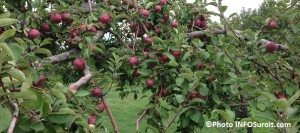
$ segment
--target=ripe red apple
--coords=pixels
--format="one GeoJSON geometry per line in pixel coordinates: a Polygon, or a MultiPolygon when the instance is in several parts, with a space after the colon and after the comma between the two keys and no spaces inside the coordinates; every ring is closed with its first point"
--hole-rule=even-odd
{"type": "Polygon", "coordinates": [[[278,49],[278,45],[277,44],[273,42],[269,42],[266,46],[267,51],[271,53],[272,53],[278,49]]]}
{"type": "Polygon", "coordinates": [[[179,50],[177,51],[173,51],[171,52],[172,54],[175,58],[179,58],[181,55],[181,51],[179,50]]]}
{"type": "Polygon", "coordinates": [[[273,29],[277,28],[277,26],[278,26],[276,21],[275,20],[271,21],[268,25],[268,28],[273,29]]]}
{"type": "Polygon", "coordinates": [[[278,99],[286,99],[286,97],[284,93],[282,92],[278,93],[276,95],[277,100],[278,99]]]}
{"type": "Polygon", "coordinates": [[[102,102],[99,102],[98,105],[99,109],[98,112],[101,113],[106,109],[106,105],[102,102]]]}
{"type": "Polygon", "coordinates": [[[54,13],[53,15],[52,13],[50,20],[51,18],[51,22],[56,23],[60,23],[62,20],[62,16],[58,13],[54,13]]]}
{"type": "Polygon", "coordinates": [[[137,25],[133,23],[132,22],[129,26],[130,29],[134,31],[135,30],[136,30],[137,25]]]}
{"type": "Polygon", "coordinates": [[[80,30],[84,30],[84,32],[87,28],[87,24],[82,24],[79,26],[80,30]]]}
{"type": "Polygon", "coordinates": [[[159,20],[161,24],[165,24],[167,22],[163,19],[161,19],[159,20]]]}
{"type": "Polygon", "coordinates": [[[197,69],[199,70],[203,69],[203,65],[200,61],[197,65],[197,69]]]}
{"type": "Polygon", "coordinates": [[[209,81],[214,81],[215,79],[214,75],[212,73],[209,78],[209,81]]]}
{"type": "Polygon", "coordinates": [[[20,6],[18,9],[21,13],[25,13],[27,10],[28,9],[24,6],[20,6]]]}
{"type": "Polygon", "coordinates": [[[149,17],[150,13],[147,9],[143,9],[140,13],[140,15],[145,17],[149,17]]]}
{"type": "Polygon", "coordinates": [[[145,22],[144,24],[147,30],[150,30],[151,26],[152,25],[148,22],[145,22]]]}
{"type": "Polygon", "coordinates": [[[70,28],[69,33],[74,36],[79,34],[79,30],[78,29],[70,28]]]}
{"type": "Polygon", "coordinates": [[[0,35],[6,30],[2,27],[0,27],[0,35]]]}
{"type": "Polygon", "coordinates": [[[147,79],[146,84],[148,88],[151,88],[155,83],[156,82],[152,79],[147,79]]]}
{"type": "Polygon", "coordinates": [[[155,12],[161,12],[162,10],[161,6],[160,5],[156,5],[154,9],[155,12]]]}
{"type": "Polygon", "coordinates": [[[147,44],[151,44],[152,42],[152,37],[145,37],[143,40],[143,42],[147,44]]]}
{"type": "Polygon", "coordinates": [[[155,32],[156,34],[160,34],[161,32],[160,28],[155,28],[155,32]]]}
{"type": "Polygon", "coordinates": [[[41,28],[44,32],[48,32],[52,30],[51,29],[48,23],[46,23],[46,22],[42,24],[41,28]]]}
{"type": "Polygon", "coordinates": [[[199,18],[194,21],[194,26],[201,27],[201,23],[202,23],[200,19],[199,18]]]}
{"type": "Polygon", "coordinates": [[[76,58],[73,62],[74,67],[78,70],[82,70],[85,69],[85,60],[81,58],[76,58]]]}
{"type": "Polygon", "coordinates": [[[296,79],[294,78],[298,77],[300,76],[296,73],[292,73],[291,75],[291,79],[296,79]]]}
{"type": "Polygon", "coordinates": [[[140,70],[137,68],[136,68],[133,74],[135,77],[139,77],[141,74],[140,75],[140,70]]]}
{"type": "Polygon", "coordinates": [[[170,60],[169,57],[164,54],[163,54],[161,58],[162,61],[164,62],[168,62],[170,60]]]}
{"type": "Polygon", "coordinates": [[[204,19],[204,21],[201,21],[201,26],[200,27],[204,29],[208,28],[207,27],[207,23],[204,19]]]}
{"type": "Polygon", "coordinates": [[[141,37],[145,34],[144,33],[140,28],[137,32],[137,36],[136,34],[137,37],[141,37]]]}
{"type": "Polygon", "coordinates": [[[103,23],[109,23],[111,21],[110,18],[109,14],[105,13],[100,16],[100,21],[103,23]]]}
{"type": "Polygon", "coordinates": [[[64,13],[60,16],[62,17],[62,21],[63,21],[67,22],[71,20],[70,17],[71,16],[70,13],[64,12],[66,13],[64,13]]]}
{"type": "Polygon", "coordinates": [[[165,88],[162,88],[161,91],[161,96],[164,97],[168,96],[169,95],[169,91],[165,88]]]}
{"type": "Polygon", "coordinates": [[[33,83],[33,86],[38,87],[40,87],[42,84],[43,83],[47,80],[46,79],[44,75],[40,75],[40,78],[38,82],[37,83],[33,83]]]}
{"type": "Polygon", "coordinates": [[[210,64],[210,69],[213,70],[215,69],[215,65],[213,63],[211,66],[210,64]]]}
{"type": "Polygon", "coordinates": [[[100,87],[96,87],[93,91],[92,89],[92,95],[96,97],[101,97],[102,95],[102,89],[100,87]]]}
{"type": "Polygon", "coordinates": [[[171,27],[175,28],[178,27],[178,22],[174,21],[172,22],[171,23],[171,27]]]}
{"type": "Polygon", "coordinates": [[[35,29],[31,29],[28,34],[29,38],[34,39],[40,36],[40,32],[39,31],[35,29]]]}
{"type": "Polygon", "coordinates": [[[97,31],[96,27],[92,26],[89,30],[89,32],[93,32],[96,33],[97,31]]]}
{"type": "Polygon", "coordinates": [[[206,97],[200,94],[201,93],[196,93],[196,98],[199,98],[204,100],[206,97]]]}
{"type": "Polygon", "coordinates": [[[97,116],[94,114],[93,114],[89,116],[88,123],[90,128],[94,128],[95,125],[97,120],[97,116]]]}
{"type": "Polygon", "coordinates": [[[164,20],[169,20],[169,14],[167,13],[165,13],[163,17],[164,20]]]}
{"type": "Polygon", "coordinates": [[[138,65],[140,62],[138,58],[134,56],[132,57],[130,57],[128,61],[131,66],[136,65],[138,65]]]}
{"type": "Polygon", "coordinates": [[[193,99],[197,97],[196,93],[189,93],[188,97],[189,99],[193,99]]]}
{"type": "Polygon", "coordinates": [[[167,2],[167,0],[160,0],[160,4],[163,5],[165,5],[167,2]]]}
{"type": "Polygon", "coordinates": [[[76,92],[78,88],[70,87],[72,88],[69,88],[70,91],[74,93],[76,92]]]}

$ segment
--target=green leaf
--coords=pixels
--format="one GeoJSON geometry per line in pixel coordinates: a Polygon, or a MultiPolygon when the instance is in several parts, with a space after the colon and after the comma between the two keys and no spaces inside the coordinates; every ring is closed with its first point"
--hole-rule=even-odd
{"type": "Polygon", "coordinates": [[[176,67],[177,65],[178,67],[178,63],[176,61],[172,60],[168,62],[168,65],[176,67]]]}
{"type": "Polygon", "coordinates": [[[76,92],[75,95],[75,96],[80,97],[82,97],[86,96],[90,94],[90,92],[85,90],[80,90],[76,92]]]}
{"type": "Polygon", "coordinates": [[[228,7],[226,6],[221,6],[220,10],[221,12],[225,12],[226,11],[228,7]]]}
{"type": "Polygon", "coordinates": [[[7,26],[17,23],[19,21],[16,19],[8,18],[4,18],[2,19],[1,17],[0,22],[0,27],[7,26]]]}
{"type": "Polygon", "coordinates": [[[2,108],[0,105],[0,113],[1,111],[0,116],[0,132],[2,132],[8,128],[10,124],[12,118],[12,114],[10,112],[8,108],[2,108]]]}
{"type": "Polygon", "coordinates": [[[37,132],[38,131],[43,131],[44,129],[45,128],[43,123],[41,122],[37,122],[37,123],[30,125],[30,129],[31,128],[37,132]]]}
{"type": "Polygon", "coordinates": [[[216,113],[221,115],[225,120],[229,122],[233,122],[235,117],[234,111],[233,113],[231,110],[226,109],[225,111],[217,109],[215,109],[211,112],[214,113],[216,113]]]}
{"type": "Polygon", "coordinates": [[[74,118],[74,115],[66,114],[51,114],[46,117],[46,118],[50,119],[48,120],[54,123],[56,123],[61,124],[66,123],[70,120],[71,120],[73,116],[74,118]]]}
{"type": "Polygon", "coordinates": [[[20,92],[13,92],[11,95],[12,98],[18,98],[29,99],[36,100],[37,98],[35,94],[33,92],[29,91],[22,91],[20,92]]]}
{"type": "Polygon", "coordinates": [[[289,105],[291,105],[293,103],[299,98],[300,94],[300,90],[298,90],[288,101],[289,105]]]}
{"type": "Polygon", "coordinates": [[[12,29],[8,30],[7,30],[0,35],[0,42],[4,42],[6,39],[15,35],[16,30],[12,29]]]}
{"type": "Polygon", "coordinates": [[[182,84],[184,81],[184,79],[179,77],[180,78],[176,78],[175,82],[176,80],[176,85],[178,86],[182,86],[182,84]]]}
{"type": "Polygon", "coordinates": [[[20,38],[14,38],[16,42],[17,40],[17,43],[21,45],[23,49],[27,49],[28,48],[27,43],[20,38]]]}
{"type": "Polygon", "coordinates": [[[289,104],[287,100],[285,99],[278,99],[274,101],[272,101],[272,104],[276,106],[281,110],[284,111],[289,107],[289,104]]]}
{"type": "Polygon", "coordinates": [[[200,123],[202,119],[203,122],[204,120],[204,119],[199,111],[197,111],[199,110],[195,111],[189,115],[189,118],[193,121],[197,123],[200,123]]]}
{"type": "Polygon", "coordinates": [[[4,57],[0,57],[1,58],[5,58],[8,62],[8,60],[13,59],[14,60],[13,52],[11,50],[7,45],[6,43],[0,43],[0,51],[2,49],[1,53],[7,52],[4,54],[6,54],[10,57],[12,58],[4,57]]]}
{"type": "Polygon", "coordinates": [[[25,82],[26,78],[23,72],[17,69],[14,68],[10,70],[9,71],[8,73],[13,77],[17,79],[22,82],[25,82]]]}
{"type": "Polygon", "coordinates": [[[278,99],[274,96],[275,95],[269,92],[260,92],[257,94],[259,94],[264,97],[268,100],[275,100],[278,99]]]}
{"type": "Polygon", "coordinates": [[[146,9],[150,9],[148,8],[154,5],[154,3],[152,2],[148,2],[146,5],[146,9]]]}
{"type": "Polygon", "coordinates": [[[193,76],[191,74],[187,73],[183,73],[179,74],[179,77],[187,79],[188,81],[192,81],[193,80],[193,76]]]}
{"type": "Polygon", "coordinates": [[[35,53],[46,54],[47,56],[51,56],[52,55],[50,50],[49,50],[45,48],[38,48],[32,52],[35,53]]]}
{"type": "Polygon", "coordinates": [[[22,55],[24,51],[23,51],[22,47],[15,43],[13,43],[7,46],[11,49],[11,50],[14,56],[14,62],[17,62],[20,58],[22,55]]]}
{"type": "Polygon", "coordinates": [[[183,95],[175,94],[175,99],[176,99],[178,103],[183,103],[185,99],[185,97],[183,95]]]}

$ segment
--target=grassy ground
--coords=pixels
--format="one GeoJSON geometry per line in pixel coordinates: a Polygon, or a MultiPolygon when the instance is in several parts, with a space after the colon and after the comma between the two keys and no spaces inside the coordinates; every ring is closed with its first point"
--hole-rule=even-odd
{"type": "MultiPolygon", "coordinates": [[[[132,95],[127,98],[124,98],[122,101],[120,97],[119,98],[119,93],[113,91],[108,94],[106,98],[110,108],[112,111],[118,125],[121,133],[134,133],[136,130],[135,122],[139,115],[144,109],[145,105],[149,102],[147,98],[139,99],[135,100],[132,95]]],[[[109,133],[110,132],[114,132],[113,131],[112,125],[108,116],[106,113],[102,114],[104,120],[103,125],[108,128],[109,133]]],[[[140,131],[144,131],[142,130],[146,128],[146,122],[144,118],[140,126],[140,131]]]]}

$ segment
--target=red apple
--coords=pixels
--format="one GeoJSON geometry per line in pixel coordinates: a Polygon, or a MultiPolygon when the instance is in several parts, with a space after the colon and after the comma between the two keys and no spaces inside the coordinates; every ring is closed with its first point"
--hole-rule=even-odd
{"type": "Polygon", "coordinates": [[[28,34],[29,38],[34,39],[40,36],[40,32],[39,31],[35,29],[31,29],[28,34]]]}
{"type": "Polygon", "coordinates": [[[99,102],[98,105],[99,109],[98,112],[101,113],[106,109],[106,105],[102,102],[99,102]]]}
{"type": "Polygon", "coordinates": [[[91,114],[93,115],[90,115],[88,121],[89,127],[93,128],[95,125],[97,120],[97,116],[95,114],[91,114]]]}
{"type": "Polygon", "coordinates": [[[197,69],[199,70],[203,69],[203,65],[200,61],[197,65],[197,69]]]}
{"type": "Polygon", "coordinates": [[[201,20],[200,19],[196,19],[194,22],[194,26],[201,27],[201,20]]]}
{"type": "Polygon", "coordinates": [[[151,44],[152,42],[152,38],[150,37],[145,37],[143,40],[143,42],[147,44],[151,44]]]}
{"type": "Polygon", "coordinates": [[[276,95],[277,100],[278,99],[286,99],[286,97],[284,93],[282,92],[278,93],[276,95]]]}
{"type": "Polygon", "coordinates": [[[165,21],[166,20],[169,20],[169,14],[167,13],[165,13],[163,17],[165,21]]]}
{"type": "Polygon", "coordinates": [[[197,97],[196,93],[189,93],[188,97],[189,99],[193,99],[197,97]]]}
{"type": "Polygon", "coordinates": [[[136,68],[133,74],[135,77],[139,77],[141,74],[140,75],[140,71],[137,67],[137,70],[136,68]]]}
{"type": "Polygon", "coordinates": [[[87,28],[87,24],[81,24],[79,27],[80,29],[85,31],[87,28]]]}
{"type": "Polygon", "coordinates": [[[81,58],[76,58],[73,62],[74,67],[78,70],[82,70],[85,69],[85,60],[81,58]]]}
{"type": "Polygon", "coordinates": [[[296,79],[294,78],[298,77],[300,76],[296,73],[292,73],[291,75],[291,79],[296,79]]]}
{"type": "Polygon", "coordinates": [[[0,27],[0,35],[6,30],[2,27],[0,27]]]}
{"type": "Polygon", "coordinates": [[[58,13],[54,13],[53,15],[52,13],[50,20],[51,18],[51,22],[56,23],[60,23],[62,20],[62,16],[58,13]]]}
{"type": "Polygon", "coordinates": [[[109,23],[111,21],[110,18],[109,14],[105,13],[100,16],[100,21],[103,23],[109,23]]]}
{"type": "Polygon", "coordinates": [[[22,13],[25,13],[27,10],[28,9],[24,6],[20,6],[18,10],[22,13]]]}
{"type": "Polygon", "coordinates": [[[155,28],[155,32],[156,34],[160,34],[161,32],[160,28],[155,28]]]}
{"type": "Polygon", "coordinates": [[[69,33],[74,36],[79,34],[79,30],[78,29],[70,28],[69,33]]]}
{"type": "Polygon", "coordinates": [[[102,95],[102,89],[100,87],[96,87],[93,91],[92,89],[92,95],[96,97],[101,97],[102,95]]]}
{"type": "Polygon", "coordinates": [[[134,56],[132,57],[130,57],[128,61],[131,66],[136,65],[138,65],[140,62],[138,58],[134,56]]]}
{"type": "Polygon", "coordinates": [[[204,21],[201,21],[201,26],[200,27],[204,29],[208,28],[207,27],[207,23],[204,19],[204,21]]]}
{"type": "Polygon", "coordinates": [[[163,19],[161,19],[159,20],[161,24],[165,24],[167,22],[163,19]]]}
{"type": "Polygon", "coordinates": [[[146,84],[148,88],[152,87],[155,83],[156,82],[152,79],[147,79],[146,84]]]}
{"type": "Polygon", "coordinates": [[[171,27],[175,28],[178,27],[178,22],[174,21],[172,22],[171,23],[171,27]]]}
{"type": "Polygon", "coordinates": [[[155,12],[161,12],[162,10],[161,6],[160,5],[156,5],[154,9],[155,12]]]}
{"type": "Polygon", "coordinates": [[[37,83],[33,83],[33,86],[38,87],[40,87],[42,84],[43,83],[47,80],[46,79],[44,75],[40,75],[40,78],[38,82],[37,83]]]}
{"type": "Polygon", "coordinates": [[[168,90],[166,88],[162,88],[161,91],[161,96],[164,97],[168,96],[169,94],[168,90]]]}
{"type": "Polygon", "coordinates": [[[51,29],[48,23],[46,23],[46,22],[42,24],[41,28],[44,32],[48,32],[52,30],[51,29]]]}
{"type": "Polygon", "coordinates": [[[91,32],[92,32],[96,33],[97,31],[96,27],[92,26],[89,30],[91,32]]]}
{"type": "Polygon", "coordinates": [[[271,53],[272,53],[278,49],[278,45],[277,44],[273,42],[269,42],[266,46],[267,51],[271,53]]]}
{"type": "Polygon", "coordinates": [[[144,33],[140,28],[137,32],[137,36],[136,34],[137,37],[141,37],[145,34],[144,33]]]}
{"type": "Polygon", "coordinates": [[[212,73],[209,78],[209,81],[214,81],[215,79],[214,75],[212,73]]]}
{"type": "Polygon", "coordinates": [[[69,88],[70,91],[74,93],[76,92],[78,88],[70,87],[72,88],[69,88]]]}
{"type": "Polygon", "coordinates": [[[171,52],[172,54],[175,58],[179,58],[181,55],[181,51],[179,50],[177,51],[173,51],[171,52]]]}
{"type": "Polygon", "coordinates": [[[168,58],[168,55],[167,57],[164,53],[161,58],[161,59],[163,62],[167,62],[171,59],[168,58]]]}
{"type": "Polygon", "coordinates": [[[204,100],[206,97],[200,94],[201,93],[196,93],[196,98],[199,98],[204,100]]]}
{"type": "Polygon", "coordinates": [[[167,2],[167,0],[160,0],[160,4],[163,5],[165,5],[167,2]]]}
{"type": "Polygon", "coordinates": [[[145,17],[149,17],[150,13],[147,9],[143,9],[140,13],[140,15],[145,17]]]}
{"type": "Polygon", "coordinates": [[[70,13],[64,12],[66,13],[64,13],[60,16],[62,17],[62,21],[63,21],[67,22],[71,20],[70,17],[71,16],[70,13]]]}
{"type": "Polygon", "coordinates": [[[129,26],[130,29],[134,31],[135,30],[136,30],[137,25],[133,23],[132,22],[129,26]]]}
{"type": "Polygon", "coordinates": [[[213,70],[215,69],[215,65],[213,63],[211,66],[210,64],[210,69],[213,70]]]}
{"type": "Polygon", "coordinates": [[[276,21],[275,20],[271,21],[268,25],[268,28],[273,29],[277,28],[277,26],[278,26],[276,21]]]}

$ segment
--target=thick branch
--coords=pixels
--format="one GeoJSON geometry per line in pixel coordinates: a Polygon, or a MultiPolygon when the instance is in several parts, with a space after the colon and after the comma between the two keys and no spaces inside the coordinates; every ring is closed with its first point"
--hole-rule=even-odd
{"type": "Polygon", "coordinates": [[[14,112],[13,113],[13,118],[12,119],[9,127],[7,133],[13,133],[14,129],[16,125],[17,119],[18,121],[19,112],[19,108],[17,103],[13,102],[11,102],[11,104],[13,107],[14,112]]]}
{"type": "Polygon", "coordinates": [[[136,121],[136,130],[139,131],[139,129],[140,121],[144,118],[148,111],[148,109],[145,109],[138,119],[136,121]]]}
{"type": "Polygon", "coordinates": [[[108,115],[109,115],[109,117],[113,126],[114,130],[115,133],[120,133],[118,126],[116,122],[112,113],[112,112],[107,105],[108,105],[106,100],[103,96],[102,99],[103,102],[108,115]]]}
{"type": "Polygon", "coordinates": [[[71,49],[73,50],[67,51],[65,52],[60,54],[49,57],[47,57],[51,60],[50,61],[52,64],[61,62],[67,60],[70,55],[73,54],[80,52],[79,51],[75,49],[71,49]]]}
{"type": "Polygon", "coordinates": [[[87,63],[85,63],[85,69],[83,70],[84,74],[84,76],[82,77],[76,82],[70,85],[69,88],[72,92],[76,92],[78,88],[85,84],[90,80],[92,76],[89,66],[88,67],[87,63]]]}

